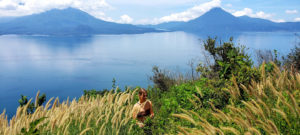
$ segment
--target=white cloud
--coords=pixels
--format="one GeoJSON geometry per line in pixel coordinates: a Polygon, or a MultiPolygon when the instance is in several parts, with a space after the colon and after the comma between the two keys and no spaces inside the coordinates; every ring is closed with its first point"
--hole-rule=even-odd
{"type": "Polygon", "coordinates": [[[254,13],[252,9],[248,8],[244,8],[243,10],[237,11],[232,14],[235,16],[246,16],[244,15],[257,18],[270,19],[272,19],[270,18],[274,15],[273,14],[269,14],[262,11],[261,11],[254,13]]]}
{"type": "Polygon", "coordinates": [[[260,11],[256,13],[256,15],[255,13],[253,17],[255,17],[267,19],[272,17],[272,14],[268,14],[263,12],[264,11],[260,11]]]}
{"type": "Polygon", "coordinates": [[[286,10],[285,13],[288,14],[297,14],[299,12],[296,10],[286,10]]]}
{"type": "Polygon", "coordinates": [[[283,19],[272,19],[273,22],[281,23],[282,22],[287,22],[283,19]]]}
{"type": "Polygon", "coordinates": [[[2,0],[0,3],[0,10],[15,10],[17,8],[18,4],[16,3],[11,2],[13,1],[6,0],[2,0]]]}
{"type": "Polygon", "coordinates": [[[242,9],[244,10],[234,12],[233,15],[236,16],[240,16],[251,15],[253,11],[251,10],[253,9],[247,8],[242,9]]]}
{"type": "Polygon", "coordinates": [[[174,13],[170,15],[162,17],[158,19],[156,17],[152,23],[156,24],[158,23],[174,21],[188,21],[192,19],[194,19],[200,16],[211,9],[211,8],[216,7],[220,7],[221,3],[221,0],[213,0],[209,2],[208,2],[198,5],[195,6],[186,10],[186,11],[178,13],[174,13]]]}
{"type": "Polygon", "coordinates": [[[131,17],[125,14],[120,17],[121,19],[117,22],[121,23],[123,23],[127,24],[132,22],[133,20],[131,17]]]}
{"type": "Polygon", "coordinates": [[[112,8],[105,0],[0,0],[0,16],[20,16],[29,15],[31,14],[43,12],[54,8],[63,9],[63,8],[72,7],[80,9],[93,15],[96,17],[101,18],[106,18],[105,15],[104,10],[112,8]]]}
{"type": "Polygon", "coordinates": [[[143,6],[157,6],[174,5],[182,5],[188,3],[193,3],[197,1],[199,2],[200,1],[206,1],[204,0],[109,0],[107,1],[113,5],[116,4],[122,5],[126,5],[143,6]]]}
{"type": "Polygon", "coordinates": [[[294,21],[299,22],[300,22],[300,17],[296,18],[295,17],[294,21]]]}

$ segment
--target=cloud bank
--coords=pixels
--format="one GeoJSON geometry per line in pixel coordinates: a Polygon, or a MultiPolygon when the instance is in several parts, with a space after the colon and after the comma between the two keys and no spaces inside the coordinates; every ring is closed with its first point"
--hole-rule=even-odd
{"type": "Polygon", "coordinates": [[[105,20],[109,20],[111,18],[106,17],[104,11],[108,9],[113,8],[104,0],[0,0],[0,16],[20,16],[29,15],[31,14],[43,12],[54,8],[63,9],[63,8],[72,7],[77,8],[89,13],[94,16],[105,20]]]}
{"type": "Polygon", "coordinates": [[[158,19],[154,19],[154,24],[166,22],[175,21],[188,21],[196,18],[200,16],[211,9],[211,8],[216,7],[220,7],[221,5],[221,0],[212,0],[212,1],[201,4],[188,9],[185,11],[178,13],[174,13],[170,15],[162,17],[158,19]]]}
{"type": "Polygon", "coordinates": [[[241,16],[246,16],[244,15],[257,18],[268,19],[272,19],[270,18],[274,15],[266,13],[262,11],[261,11],[254,13],[252,9],[248,8],[244,8],[243,10],[237,11],[233,13],[233,15],[238,17],[241,16]]]}
{"type": "MultiPolygon", "coordinates": [[[[0,17],[7,16],[21,16],[33,14],[43,12],[55,8],[61,9],[69,7],[77,8],[90,14],[100,19],[107,21],[121,23],[148,24],[155,24],[174,21],[188,21],[196,18],[202,15],[208,11],[212,8],[217,7],[221,7],[221,0],[197,0],[200,1],[205,1],[207,2],[198,5],[190,6],[192,3],[196,3],[196,0],[156,0],[152,1],[146,0],[0,0],[0,17]],[[181,12],[176,12],[162,17],[148,18],[137,18],[133,19],[133,18],[129,16],[138,16],[134,13],[128,14],[124,14],[124,8],[110,6],[115,4],[115,6],[126,5],[120,7],[125,7],[125,11],[128,5],[133,8],[141,6],[151,7],[155,6],[178,7],[186,3],[190,3],[188,5],[191,7],[181,12]],[[108,11],[113,11],[118,14],[115,14],[108,11]],[[109,15],[115,18],[112,18],[107,15],[109,15]]],[[[278,17],[276,21],[273,13],[266,13],[262,11],[257,12],[249,8],[245,8],[239,11],[235,10],[232,4],[228,3],[222,6],[229,8],[225,10],[236,16],[241,16],[246,15],[252,17],[266,19],[271,20],[277,22],[284,22],[286,21],[278,17]]],[[[290,10],[280,11],[290,15],[294,14],[298,14],[298,10],[294,9],[290,10]]],[[[300,19],[296,18],[292,21],[297,21],[300,19]]],[[[144,13],[146,17],[148,13],[144,13]]]]}
{"type": "Polygon", "coordinates": [[[121,19],[118,21],[116,22],[121,23],[127,24],[132,23],[133,19],[129,16],[125,14],[120,17],[121,19]]]}
{"type": "Polygon", "coordinates": [[[299,12],[296,10],[286,10],[285,13],[288,14],[297,14],[299,12]]]}
{"type": "Polygon", "coordinates": [[[138,6],[157,6],[174,5],[180,5],[193,2],[198,1],[200,0],[109,0],[108,2],[112,4],[112,5],[115,4],[127,5],[138,6]]]}
{"type": "Polygon", "coordinates": [[[264,11],[253,12],[253,10],[249,8],[245,8],[242,10],[233,12],[232,14],[235,16],[239,17],[240,16],[246,16],[244,15],[256,18],[266,19],[274,22],[286,22],[286,20],[282,19],[276,19],[272,18],[276,15],[275,14],[271,14],[263,12],[264,11]]]}

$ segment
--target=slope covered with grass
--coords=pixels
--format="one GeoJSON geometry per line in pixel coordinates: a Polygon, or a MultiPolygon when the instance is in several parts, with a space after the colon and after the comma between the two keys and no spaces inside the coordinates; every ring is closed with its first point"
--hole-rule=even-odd
{"type": "Polygon", "coordinates": [[[30,114],[26,112],[29,103],[22,107],[18,107],[16,114],[9,122],[3,113],[0,117],[0,134],[20,134],[23,127],[23,133],[34,134],[32,133],[49,134],[117,134],[134,134],[135,131],[131,130],[135,125],[131,120],[131,112],[133,105],[133,101],[136,90],[116,93],[112,91],[101,96],[100,95],[93,97],[87,97],[83,96],[77,100],[59,102],[57,97],[54,102],[51,102],[53,98],[51,98],[45,106],[40,106],[36,109],[34,113],[30,114]],[[36,124],[35,123],[42,118],[43,120],[36,124]]]}
{"type": "MultiPolygon", "coordinates": [[[[174,114],[171,116],[186,120],[193,125],[187,126],[177,125],[180,134],[250,134],[299,134],[300,130],[300,109],[299,105],[300,93],[300,74],[298,73],[286,71],[280,71],[278,67],[276,67],[274,71],[267,75],[266,75],[263,67],[260,71],[261,75],[261,81],[252,81],[249,86],[242,85],[243,90],[247,95],[247,100],[240,100],[240,92],[235,80],[232,80],[234,86],[226,89],[230,94],[230,102],[226,107],[219,109],[212,104],[210,109],[204,111],[205,115],[197,110],[184,110],[183,108],[181,113],[174,114]]],[[[201,91],[197,92],[200,94],[201,91]]]]}
{"type": "MultiPolygon", "coordinates": [[[[300,87],[299,58],[299,49],[296,48],[288,57],[288,66],[284,66],[277,56],[272,60],[264,62],[257,67],[253,66],[253,62],[245,52],[244,48],[234,46],[232,39],[217,46],[215,39],[209,38],[204,44],[205,49],[209,52],[214,62],[210,65],[199,64],[194,70],[197,74],[191,78],[185,78],[181,75],[171,75],[155,66],[153,69],[154,75],[150,78],[155,84],[147,89],[148,97],[152,102],[155,115],[153,119],[147,118],[145,128],[152,131],[153,134],[206,134],[210,135],[219,134],[237,134],[254,135],[283,134],[298,135],[300,131],[300,87]]],[[[23,106],[18,107],[16,114],[11,120],[8,120],[4,111],[0,116],[0,134],[7,134],[11,135],[20,134],[83,134],[144,134],[143,129],[140,129],[132,118],[132,110],[133,106],[138,100],[137,92],[139,88],[122,91],[117,88],[116,90],[106,91],[85,91],[83,96],[77,100],[75,99],[71,101],[67,100],[60,103],[58,99],[51,98],[46,105],[38,106],[39,92],[35,100],[35,111],[29,114],[28,109],[30,102],[23,106]]]]}

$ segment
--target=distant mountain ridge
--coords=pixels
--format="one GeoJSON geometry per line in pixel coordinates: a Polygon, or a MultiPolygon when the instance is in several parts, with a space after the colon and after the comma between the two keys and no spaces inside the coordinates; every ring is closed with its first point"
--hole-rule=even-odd
{"type": "Polygon", "coordinates": [[[147,28],[154,28],[163,30],[168,31],[174,28],[184,24],[186,22],[176,21],[172,21],[174,22],[160,23],[162,24],[152,25],[138,25],[136,26],[147,28]]]}
{"type": "Polygon", "coordinates": [[[0,17],[0,23],[3,23],[8,22],[16,18],[14,17],[0,17]]]}
{"type": "Polygon", "coordinates": [[[6,22],[0,23],[0,34],[25,34],[60,35],[80,35],[103,34],[131,34],[151,32],[157,32],[157,30],[150,28],[140,28],[136,26],[128,24],[120,24],[111,22],[107,22],[96,18],[90,15],[89,14],[78,9],[71,8],[61,9],[53,9],[39,14],[35,14],[27,16],[19,17],[6,22]]]}
{"type": "Polygon", "coordinates": [[[229,13],[225,11],[221,8],[217,7],[218,8],[212,8],[212,9],[201,16],[187,22],[172,22],[164,23],[156,25],[147,25],[143,27],[147,27],[161,29],[166,29],[172,31],[177,31],[198,32],[253,32],[258,32],[263,31],[261,32],[272,31],[300,31],[300,22],[296,22],[276,23],[268,20],[257,18],[253,18],[246,16],[236,17],[229,13]],[[174,23],[176,23],[175,27],[174,23]]]}
{"type": "Polygon", "coordinates": [[[209,33],[220,32],[257,32],[280,31],[300,31],[300,22],[294,22],[276,23],[268,20],[257,18],[253,18],[246,16],[236,17],[220,8],[218,7],[212,9],[201,16],[187,22],[170,22],[153,25],[142,25],[120,24],[112,22],[103,21],[92,16],[87,13],[75,8],[58,9],[54,9],[41,13],[21,17],[7,18],[0,18],[0,35],[9,34],[25,34],[29,35],[33,34],[44,35],[82,35],[105,34],[135,34],[151,32],[172,31],[201,32],[209,33]]]}

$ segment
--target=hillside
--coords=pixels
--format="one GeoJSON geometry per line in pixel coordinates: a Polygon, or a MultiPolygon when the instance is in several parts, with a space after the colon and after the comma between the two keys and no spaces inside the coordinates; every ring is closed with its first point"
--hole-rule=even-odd
{"type": "MultiPolygon", "coordinates": [[[[283,71],[281,72],[275,72],[270,76],[263,76],[262,81],[254,82],[244,90],[249,94],[247,100],[242,100],[235,87],[229,87],[230,96],[231,103],[226,103],[226,107],[220,108],[216,103],[220,97],[211,98],[209,103],[206,98],[210,98],[205,84],[208,81],[200,80],[193,83],[187,83],[175,86],[167,92],[157,93],[152,93],[153,90],[149,89],[155,109],[155,116],[150,127],[153,133],[160,134],[198,134],[202,133],[213,134],[215,133],[224,134],[234,133],[235,134],[253,133],[258,134],[287,134],[285,133],[296,134],[299,130],[299,93],[300,75],[299,73],[283,71]],[[287,74],[297,78],[297,80],[289,78],[287,74]],[[161,99],[158,99],[157,95],[165,96],[161,99]],[[281,82],[282,81],[293,82],[289,84],[281,82]],[[288,89],[280,89],[282,87],[288,89]]],[[[101,96],[97,96],[93,98],[82,97],[77,100],[67,101],[60,102],[57,97],[51,107],[52,97],[45,106],[39,106],[33,114],[26,113],[28,105],[18,108],[15,116],[9,121],[3,112],[0,116],[0,134],[20,134],[21,132],[29,134],[37,133],[42,134],[126,134],[134,135],[137,134],[143,134],[143,130],[137,126],[131,116],[132,114],[131,110],[136,102],[138,89],[115,93],[112,91],[101,96]]],[[[259,72],[264,74],[264,69],[259,72]]]]}

